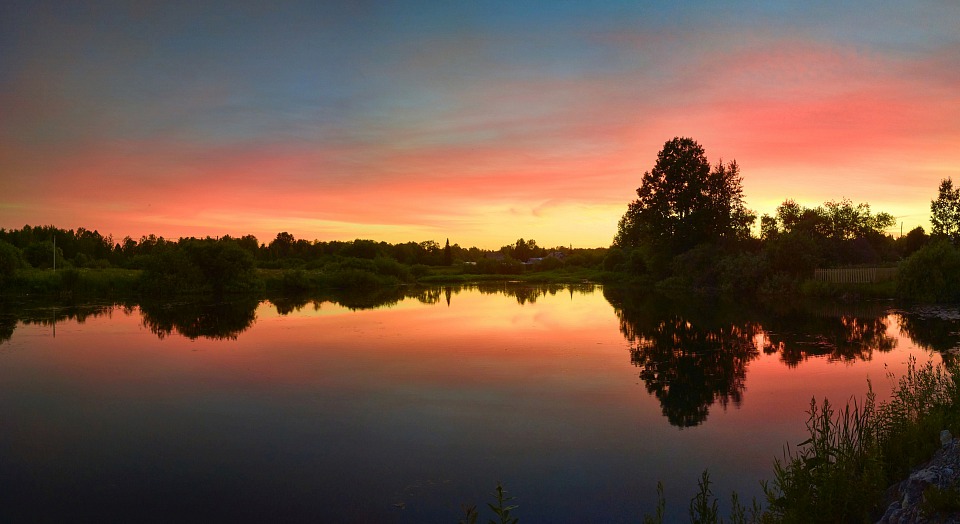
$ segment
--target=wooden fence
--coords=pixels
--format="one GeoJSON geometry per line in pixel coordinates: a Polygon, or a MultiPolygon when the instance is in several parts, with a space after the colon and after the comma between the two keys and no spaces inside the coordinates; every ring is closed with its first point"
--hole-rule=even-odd
{"type": "Polygon", "coordinates": [[[854,268],[832,269],[815,269],[815,280],[839,284],[874,283],[894,279],[897,272],[897,267],[889,267],[875,268],[854,268]]]}

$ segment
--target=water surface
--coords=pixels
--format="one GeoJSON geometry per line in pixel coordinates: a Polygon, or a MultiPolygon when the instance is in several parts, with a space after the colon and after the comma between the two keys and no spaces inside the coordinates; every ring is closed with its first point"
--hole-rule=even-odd
{"type": "Polygon", "coordinates": [[[394,291],[314,300],[283,298],[212,303],[140,304],[65,307],[3,306],[0,316],[0,519],[54,520],[221,521],[457,522],[461,503],[485,505],[498,480],[515,496],[521,522],[635,522],[655,507],[657,481],[665,483],[669,516],[683,522],[701,470],[709,467],[717,493],[757,496],[784,444],[804,440],[804,412],[813,396],[840,401],[864,394],[868,377],[882,398],[891,389],[887,373],[901,373],[909,356],[938,362],[958,346],[957,310],[898,310],[885,303],[777,307],[714,303],[682,304],[638,292],[590,287],[485,286],[394,291]]]}

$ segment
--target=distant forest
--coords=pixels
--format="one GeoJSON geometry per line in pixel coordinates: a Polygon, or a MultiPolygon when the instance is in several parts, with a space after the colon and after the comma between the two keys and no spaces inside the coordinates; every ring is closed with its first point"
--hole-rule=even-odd
{"type": "Polygon", "coordinates": [[[191,243],[222,243],[237,247],[250,255],[260,269],[318,269],[318,262],[334,257],[366,259],[388,258],[406,265],[446,266],[490,260],[523,263],[550,255],[569,264],[591,266],[599,265],[608,251],[604,248],[541,247],[533,240],[520,239],[497,250],[486,250],[475,247],[466,248],[447,242],[442,245],[433,240],[395,244],[363,239],[348,241],[326,241],[299,239],[284,231],[265,244],[252,235],[168,239],[154,235],[142,236],[139,240],[128,237],[118,240],[81,227],[75,230],[46,226],[25,226],[20,229],[0,229],[0,240],[17,248],[30,266],[37,268],[51,268],[54,263],[53,252],[56,241],[57,267],[145,269],[153,257],[164,251],[191,243]]]}

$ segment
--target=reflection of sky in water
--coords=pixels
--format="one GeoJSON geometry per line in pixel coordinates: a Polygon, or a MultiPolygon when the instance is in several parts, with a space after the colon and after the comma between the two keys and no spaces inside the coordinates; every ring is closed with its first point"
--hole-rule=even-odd
{"type": "MultiPolygon", "coordinates": [[[[902,317],[891,313],[873,327],[894,342],[888,349],[868,351],[869,360],[803,355],[792,368],[784,364],[783,352],[766,351],[777,340],[790,344],[819,337],[842,342],[843,330],[816,334],[730,330],[754,349],[743,363],[740,406],[711,401],[703,423],[682,429],[672,426],[634,364],[620,319],[602,293],[549,292],[520,304],[516,297],[465,290],[450,296],[407,298],[388,308],[354,311],[330,302],[304,303],[282,316],[269,301],[258,305],[251,326],[232,339],[186,338],[176,329],[159,339],[138,308],[58,320],[55,340],[50,322],[20,323],[0,349],[0,464],[0,517],[23,516],[19,511],[46,511],[53,519],[84,514],[108,520],[119,515],[162,515],[176,521],[189,514],[202,519],[457,521],[460,502],[485,503],[498,479],[518,498],[518,515],[526,522],[637,520],[654,507],[657,479],[665,482],[670,515],[683,519],[699,473],[709,467],[723,500],[732,488],[748,498],[759,493],[759,479],[768,478],[784,444],[802,441],[804,413],[813,394],[840,402],[865,392],[867,376],[882,397],[889,389],[888,372],[900,374],[910,353],[925,361],[929,354],[901,333],[902,317]]],[[[834,318],[803,325],[851,327],[846,334],[862,333],[861,322],[834,318]]],[[[696,334],[711,344],[723,337],[696,334]]],[[[184,324],[182,319],[163,317],[164,322],[184,324]]]]}

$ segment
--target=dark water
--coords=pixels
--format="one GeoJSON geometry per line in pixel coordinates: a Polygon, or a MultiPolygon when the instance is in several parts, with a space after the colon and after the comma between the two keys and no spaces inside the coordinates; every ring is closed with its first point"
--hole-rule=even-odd
{"type": "Polygon", "coordinates": [[[847,305],[682,304],[633,292],[595,287],[516,287],[495,285],[332,297],[327,300],[283,299],[205,304],[131,304],[58,308],[4,304],[0,315],[0,521],[110,521],[458,522],[461,502],[484,506],[499,479],[515,497],[521,522],[636,522],[655,508],[657,480],[664,482],[670,520],[684,521],[700,473],[707,467],[724,502],[732,489],[748,500],[758,495],[784,445],[804,440],[804,414],[812,396],[841,402],[865,394],[868,377],[881,398],[890,392],[888,373],[901,374],[909,356],[940,362],[960,345],[958,309],[899,310],[886,303],[847,305]]]}

